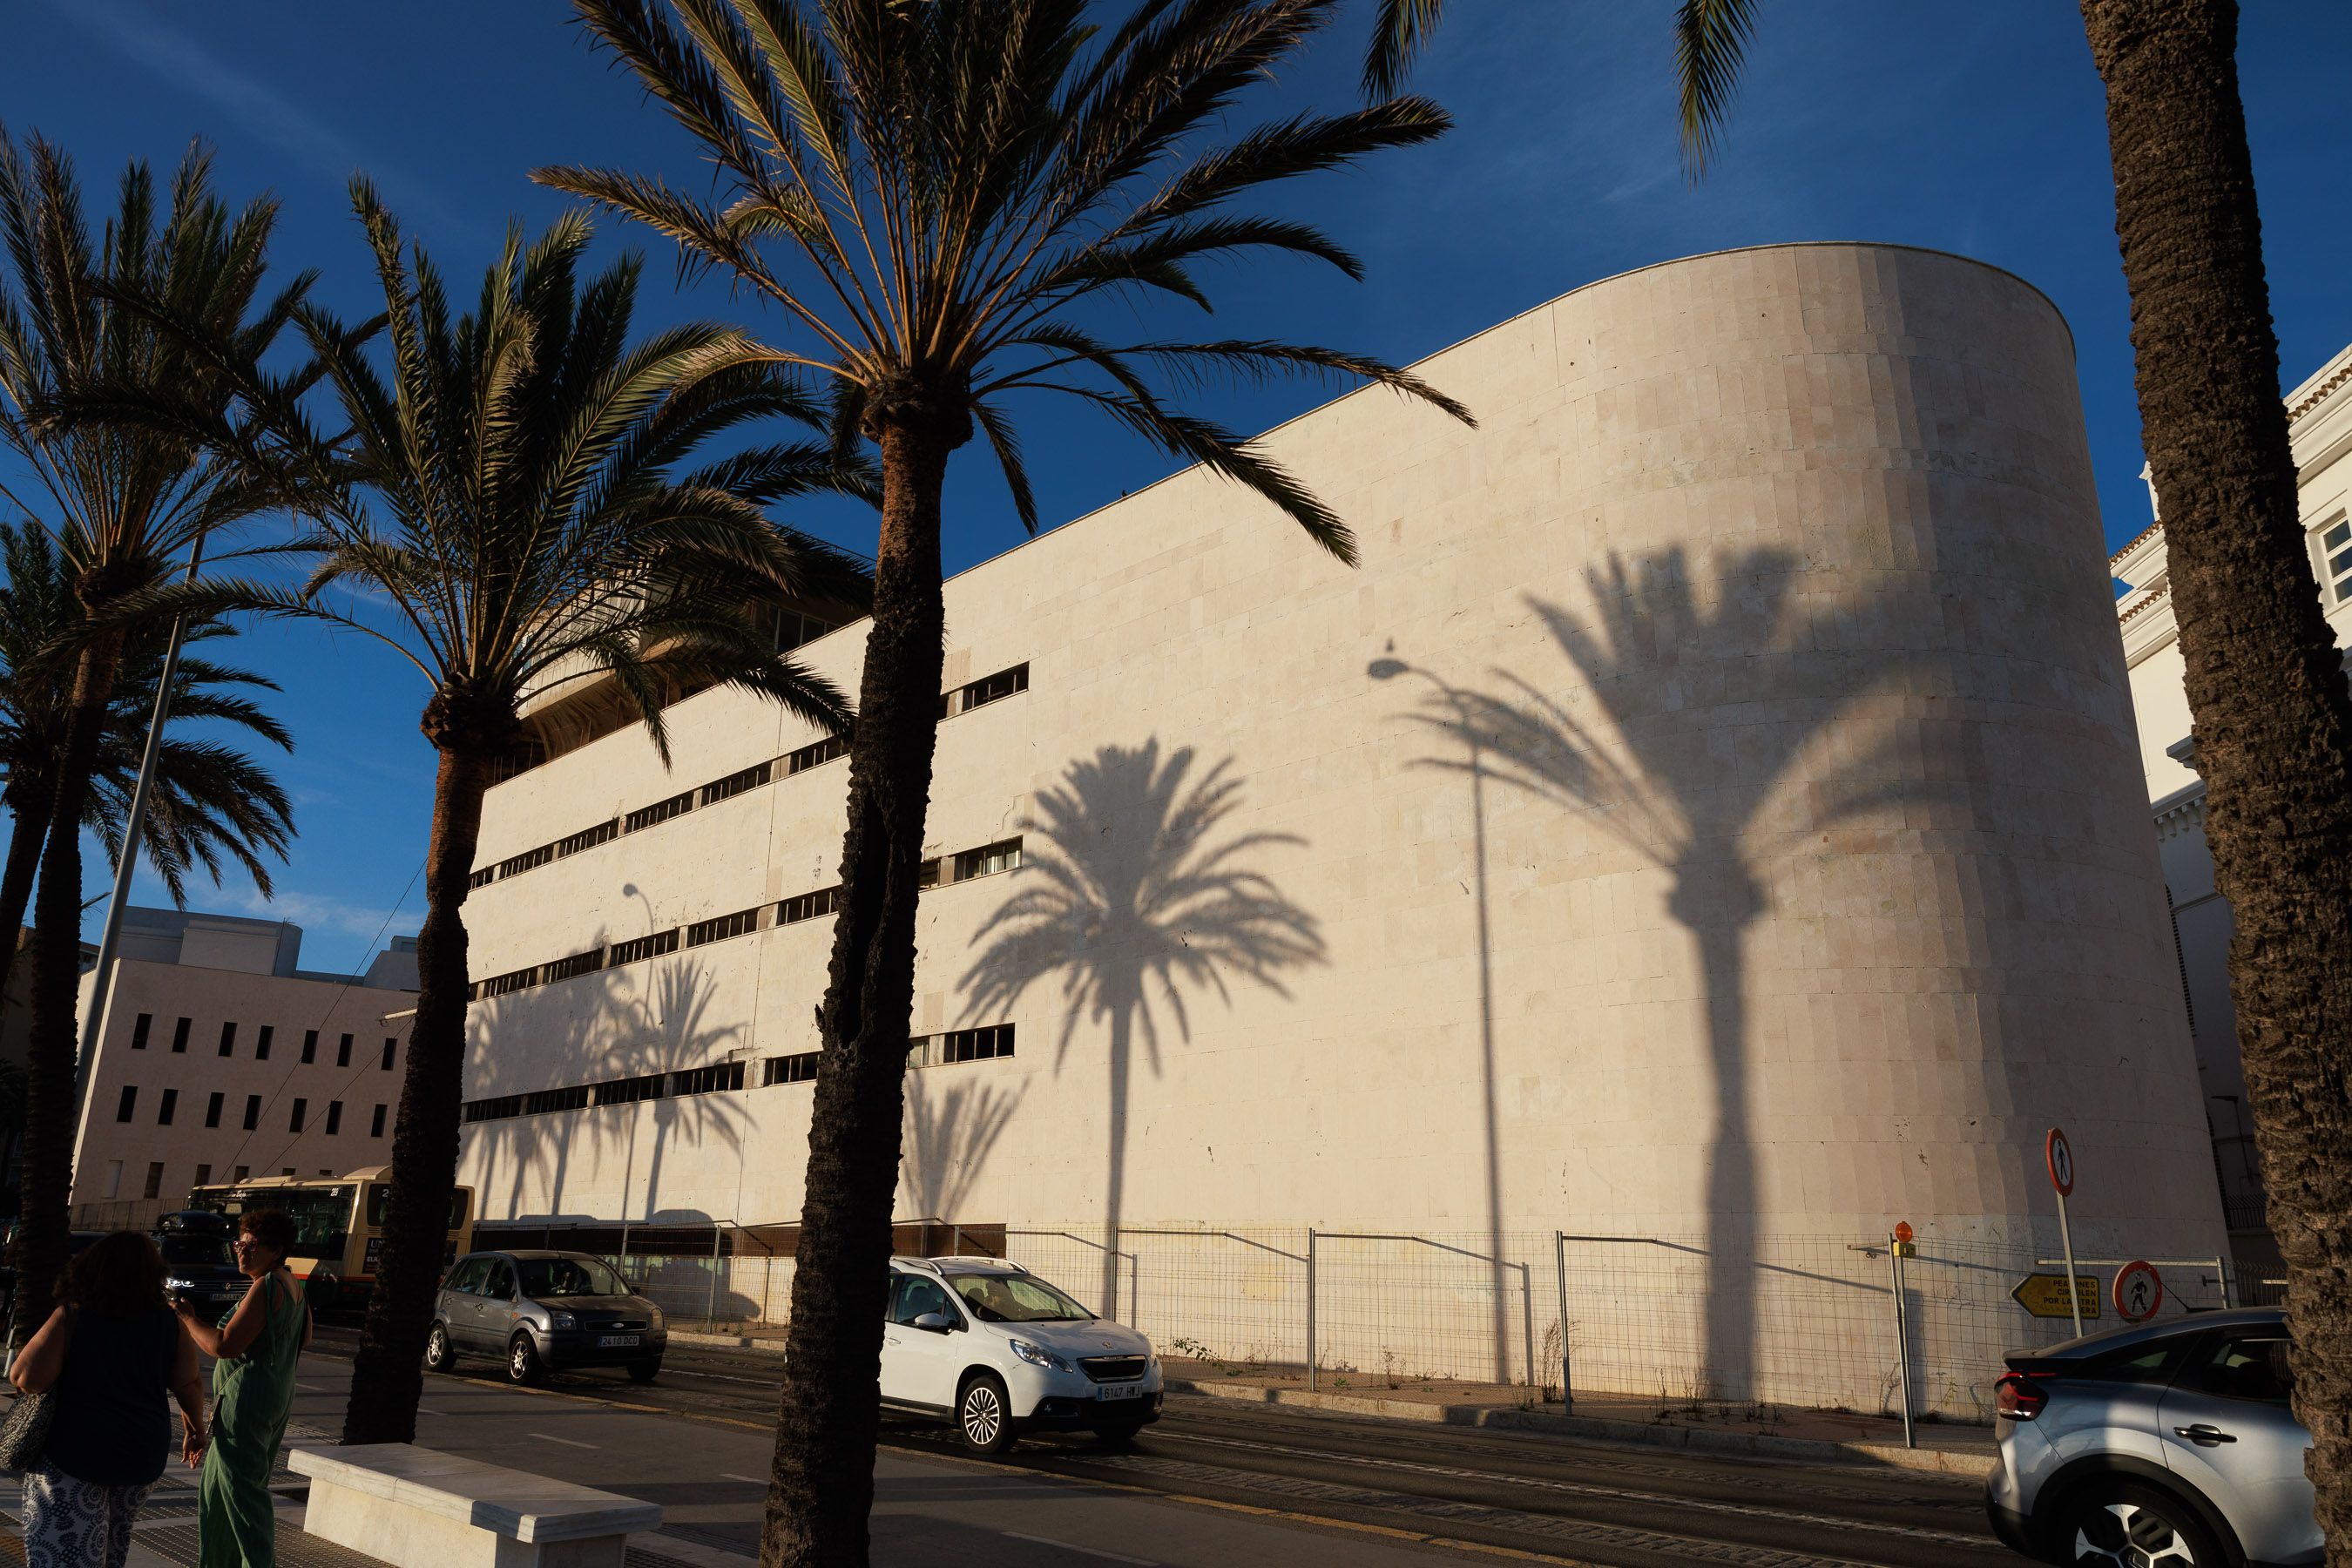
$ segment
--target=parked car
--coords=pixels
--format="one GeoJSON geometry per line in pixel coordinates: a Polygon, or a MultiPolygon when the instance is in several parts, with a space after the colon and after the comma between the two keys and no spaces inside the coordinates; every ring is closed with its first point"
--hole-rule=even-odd
{"type": "Polygon", "coordinates": [[[538,1381],[545,1370],[618,1365],[636,1383],[649,1383],[659,1372],[667,1342],[664,1314],[656,1304],[633,1293],[609,1265],[589,1254],[547,1250],[470,1253],[455,1263],[440,1288],[424,1358],[428,1371],[446,1372],[463,1355],[497,1356],[509,1382],[528,1384],[538,1381]]]}
{"type": "Polygon", "coordinates": [[[1161,1415],[1162,1372],[1149,1339],[1133,1330],[1097,1317],[1066,1294],[1013,1263],[992,1258],[893,1258],[879,1377],[881,1403],[887,1411],[952,1423],[969,1447],[982,1453],[1001,1452],[1026,1430],[1091,1430],[1108,1443],[1124,1443],[1161,1415]]]}
{"type": "Polygon", "coordinates": [[[2163,1568],[2252,1568],[2322,1562],[2323,1540],[2304,1465],[2310,1436],[2290,1411],[2285,1320],[2279,1309],[2264,1308],[2208,1313],[2087,1336],[2048,1350],[2011,1355],[1996,1392],[1999,1463],[1988,1480],[1987,1507],[1995,1532],[2016,1550],[2053,1562],[2144,1564],[2163,1568]]]}
{"type": "Polygon", "coordinates": [[[163,1214],[155,1224],[153,1237],[167,1268],[166,1289],[173,1296],[185,1300],[204,1316],[215,1319],[243,1298],[250,1283],[235,1263],[226,1217],[210,1211],[190,1210],[163,1214]]]}

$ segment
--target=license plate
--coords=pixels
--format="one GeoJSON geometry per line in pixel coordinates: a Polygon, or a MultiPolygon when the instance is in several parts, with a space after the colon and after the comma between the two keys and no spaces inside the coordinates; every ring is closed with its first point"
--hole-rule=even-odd
{"type": "Polygon", "coordinates": [[[612,1348],[635,1346],[640,1342],[640,1335],[633,1334],[613,1334],[601,1336],[598,1342],[600,1348],[612,1348]]]}
{"type": "Polygon", "coordinates": [[[1098,1387],[1097,1396],[1099,1401],[1115,1401],[1139,1397],[1145,1391],[1140,1384],[1116,1384],[1098,1387]]]}

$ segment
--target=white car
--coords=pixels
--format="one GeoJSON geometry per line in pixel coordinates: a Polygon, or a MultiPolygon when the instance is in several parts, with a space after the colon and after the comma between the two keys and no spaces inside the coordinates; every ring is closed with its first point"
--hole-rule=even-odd
{"type": "Polygon", "coordinates": [[[1011,1262],[992,1258],[893,1258],[880,1371],[880,1396],[885,1410],[952,1422],[969,1447],[984,1454],[1002,1451],[1024,1431],[1090,1429],[1108,1443],[1123,1443],[1160,1416],[1163,1390],[1161,1368],[1147,1337],[1095,1315],[1065,1293],[1011,1262]]]}

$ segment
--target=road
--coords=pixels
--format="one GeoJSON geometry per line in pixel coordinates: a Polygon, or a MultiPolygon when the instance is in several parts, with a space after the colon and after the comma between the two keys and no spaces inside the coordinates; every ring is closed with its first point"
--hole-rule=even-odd
{"type": "MultiPolygon", "coordinates": [[[[1307,1523],[1339,1537],[1341,1563],[1370,1562],[1400,1546],[1439,1560],[1516,1554],[1613,1568],[1666,1568],[1696,1563],[1760,1568],[1845,1564],[1872,1568],[2015,1568],[2022,1562],[1993,1541],[1982,1519],[1980,1482],[1916,1472],[1736,1458],[1534,1436],[1359,1418],[1178,1396],[1129,1452],[1104,1451],[1087,1436],[1034,1436],[993,1462],[972,1461],[946,1429],[887,1423],[882,1501],[891,1501],[890,1458],[951,1461],[970,1474],[1013,1471],[1187,1501],[1194,1512],[1307,1523]]],[[[777,1374],[773,1357],[677,1346],[655,1385],[632,1385],[618,1370],[553,1374],[546,1392],[646,1415],[666,1415],[763,1435],[772,1426],[777,1374]]],[[[1128,1561],[1229,1565],[1239,1559],[1208,1541],[1169,1535],[1163,1521],[1151,1540],[1127,1545],[1128,1561]]],[[[439,1390],[502,1383],[496,1364],[480,1362],[427,1384],[425,1405],[436,1406],[439,1390]]],[[[705,1543],[748,1553],[756,1541],[752,1526],[740,1523],[706,1530],[705,1543]]],[[[353,1330],[328,1324],[316,1349],[330,1356],[355,1342],[353,1330]]],[[[1297,1565],[1325,1559],[1311,1549],[1288,1560],[1297,1565]]],[[[877,1508],[877,1542],[890,1536],[877,1508]]]]}

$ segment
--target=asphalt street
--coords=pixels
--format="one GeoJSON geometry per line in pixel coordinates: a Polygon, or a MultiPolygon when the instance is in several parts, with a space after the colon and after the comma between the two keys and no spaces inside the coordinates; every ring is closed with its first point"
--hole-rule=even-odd
{"type": "MultiPolygon", "coordinates": [[[[877,1562],[915,1563],[946,1543],[971,1561],[1192,1564],[1385,1564],[1519,1556],[1638,1568],[1701,1563],[1754,1568],[1844,1563],[1876,1568],[1992,1568],[2022,1563],[1992,1540],[1982,1518],[1980,1481],[1860,1466],[1778,1462],[1173,1397],[1163,1418],[1126,1451],[1106,1451],[1087,1436],[1035,1436],[992,1462],[971,1459],[945,1428],[886,1425],[875,1524],[877,1562]]],[[[656,1384],[633,1385],[618,1370],[557,1373],[535,1393],[506,1388],[494,1363],[468,1363],[427,1382],[421,1436],[436,1447],[645,1497],[669,1509],[669,1533],[730,1552],[753,1551],[778,1381],[774,1357],[675,1346],[656,1384]]],[[[296,1418],[330,1429],[340,1423],[341,1381],[322,1358],[296,1418]]],[[[327,1326],[317,1348],[328,1357],[353,1342],[351,1329],[327,1326]]]]}

